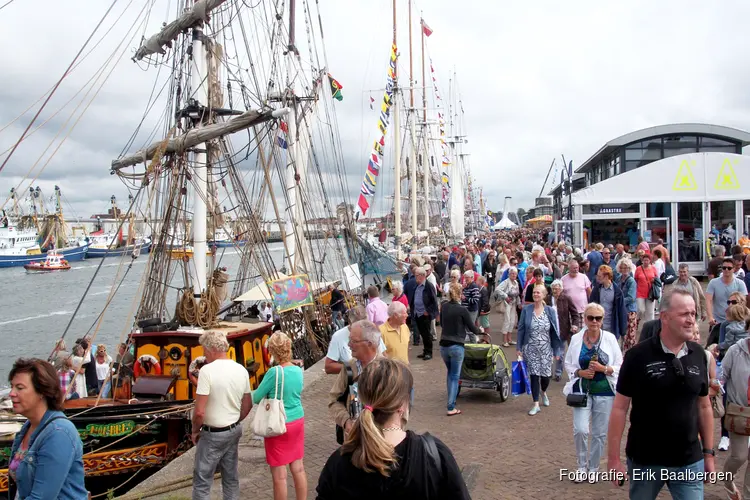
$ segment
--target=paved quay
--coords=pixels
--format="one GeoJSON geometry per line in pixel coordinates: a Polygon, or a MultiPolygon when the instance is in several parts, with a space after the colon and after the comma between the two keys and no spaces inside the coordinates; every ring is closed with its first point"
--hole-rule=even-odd
{"type": "MultiPolygon", "coordinates": [[[[526,499],[549,500],[551,495],[557,500],[606,499],[627,499],[627,484],[620,489],[610,483],[578,484],[560,478],[560,469],[576,470],[572,425],[572,409],[566,406],[562,392],[563,382],[552,381],[548,393],[552,404],[533,417],[526,415],[531,405],[531,396],[512,397],[503,404],[494,391],[476,390],[462,390],[457,403],[463,414],[452,417],[445,416],[446,408],[445,368],[436,345],[435,358],[426,362],[416,358],[422,347],[413,347],[409,350],[415,381],[415,402],[408,427],[419,433],[428,431],[439,437],[451,448],[468,481],[473,500],[526,499]]],[[[306,371],[303,401],[305,409],[306,453],[304,461],[309,483],[308,499],[314,499],[318,476],[327,459],[336,448],[333,425],[327,413],[327,394],[333,381],[333,376],[324,375],[321,362],[306,371]]],[[[273,499],[270,471],[265,463],[262,441],[253,438],[247,429],[240,447],[240,469],[242,498],[260,500],[273,499]]],[[[172,480],[192,475],[194,454],[193,449],[138,486],[133,492],[147,493],[172,480]]],[[[190,499],[190,487],[147,498],[176,500],[190,499]]],[[[705,499],[725,498],[721,484],[706,485],[705,499]]],[[[729,452],[717,452],[717,470],[721,470],[729,452]]],[[[221,499],[220,479],[212,487],[212,498],[221,499]]],[[[515,348],[504,350],[509,360],[515,359],[515,348]]],[[[288,481],[290,499],[295,498],[290,474],[288,481]]],[[[744,465],[735,479],[740,486],[744,475],[744,465]]],[[[245,424],[246,429],[255,413],[251,413],[245,424]]],[[[665,489],[659,498],[670,498],[665,489]]],[[[606,455],[602,460],[601,469],[606,468],[606,455]]],[[[494,324],[499,324],[499,318],[493,313],[494,324]]],[[[719,434],[717,421],[716,429],[717,443],[719,434]]],[[[702,330],[705,339],[706,328],[704,324],[702,330]]]]}

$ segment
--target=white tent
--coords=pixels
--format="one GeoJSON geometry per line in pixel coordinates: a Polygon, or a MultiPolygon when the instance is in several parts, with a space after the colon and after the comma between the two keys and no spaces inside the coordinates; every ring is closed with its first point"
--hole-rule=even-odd
{"type": "Polygon", "coordinates": [[[511,229],[518,226],[513,222],[504,214],[500,221],[499,221],[491,228],[494,230],[498,230],[511,229]]]}

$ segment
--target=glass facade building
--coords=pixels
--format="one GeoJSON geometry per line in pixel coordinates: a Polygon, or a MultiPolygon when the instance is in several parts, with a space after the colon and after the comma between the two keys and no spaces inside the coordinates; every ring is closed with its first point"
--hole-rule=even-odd
{"type": "Polygon", "coordinates": [[[551,191],[556,233],[576,245],[589,245],[599,241],[634,246],[641,237],[653,246],[661,239],[667,247],[672,261],[687,262],[694,273],[703,273],[713,244],[731,239],[734,244],[750,224],[750,181],[743,181],[750,157],[737,157],[750,142],[750,133],[732,128],[706,124],[671,124],[631,132],[608,142],[575,170],[570,188],[566,179],[551,191]],[[722,178],[733,184],[721,187],[722,178]]]}

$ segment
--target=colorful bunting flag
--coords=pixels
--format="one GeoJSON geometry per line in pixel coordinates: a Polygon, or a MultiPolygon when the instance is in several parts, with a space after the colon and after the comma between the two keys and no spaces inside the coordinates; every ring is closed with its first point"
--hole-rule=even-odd
{"type": "Polygon", "coordinates": [[[429,37],[433,32],[433,30],[422,20],[421,22],[424,35],[427,37],[429,37]]]}
{"type": "MultiPolygon", "coordinates": [[[[394,81],[396,77],[397,65],[397,46],[393,44],[391,50],[387,80],[385,90],[378,120],[378,127],[380,138],[374,142],[371,154],[360,190],[360,195],[358,201],[358,206],[362,215],[366,215],[366,211],[370,208],[370,204],[367,198],[371,198],[375,193],[383,151],[385,144],[385,139],[390,117],[390,110],[392,103],[394,81]]],[[[374,99],[370,96],[370,107],[374,110],[374,99]]]]}

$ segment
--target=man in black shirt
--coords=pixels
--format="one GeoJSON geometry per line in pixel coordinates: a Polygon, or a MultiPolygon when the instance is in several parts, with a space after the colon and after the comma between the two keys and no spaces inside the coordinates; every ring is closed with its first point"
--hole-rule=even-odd
{"type": "Polygon", "coordinates": [[[614,404],[610,419],[608,437],[608,469],[624,473],[625,469],[620,458],[620,448],[628,407],[632,404],[626,449],[630,499],[654,500],[665,483],[675,499],[703,499],[703,482],[706,474],[715,472],[713,441],[713,415],[708,396],[708,382],[706,352],[700,346],[692,341],[695,322],[695,304],[690,292],[682,289],[672,289],[662,297],[660,334],[638,344],[627,351],[619,373],[614,404]]]}

